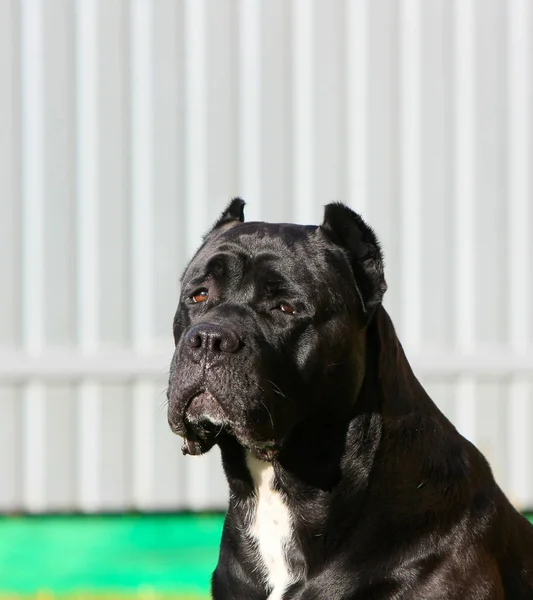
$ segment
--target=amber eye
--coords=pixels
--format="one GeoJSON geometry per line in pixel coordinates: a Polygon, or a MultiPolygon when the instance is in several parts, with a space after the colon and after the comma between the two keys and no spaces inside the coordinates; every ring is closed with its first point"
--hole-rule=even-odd
{"type": "Polygon", "coordinates": [[[201,303],[207,301],[209,296],[208,290],[204,288],[202,288],[194,292],[191,296],[191,300],[195,303],[201,303]]]}
{"type": "Polygon", "coordinates": [[[284,302],[279,305],[279,309],[284,313],[291,315],[295,314],[296,310],[289,304],[285,302],[284,302]]]}

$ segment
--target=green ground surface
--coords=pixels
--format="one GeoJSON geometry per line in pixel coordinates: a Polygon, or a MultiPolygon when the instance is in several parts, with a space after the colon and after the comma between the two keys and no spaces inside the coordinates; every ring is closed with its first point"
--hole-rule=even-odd
{"type": "Polygon", "coordinates": [[[223,519],[222,515],[136,515],[132,516],[76,516],[0,517],[0,600],[204,600],[209,598],[209,582],[211,573],[216,563],[223,519]]]}
{"type": "Polygon", "coordinates": [[[6,598],[7,593],[28,594],[44,593],[43,600],[57,594],[80,592],[87,598],[87,590],[107,598],[111,594],[129,593],[142,598],[153,598],[156,591],[162,598],[166,594],[178,594],[182,600],[208,596],[210,574],[216,563],[223,519],[220,515],[187,515],[167,516],[138,516],[4,517],[0,519],[0,598],[6,598]]]}

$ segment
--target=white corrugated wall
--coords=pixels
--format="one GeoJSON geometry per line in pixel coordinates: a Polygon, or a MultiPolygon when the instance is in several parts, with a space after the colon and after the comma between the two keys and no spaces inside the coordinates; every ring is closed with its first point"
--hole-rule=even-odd
{"type": "Polygon", "coordinates": [[[248,218],[318,222],[325,202],[342,199],[364,214],[380,235],[385,249],[389,287],[386,300],[416,370],[439,405],[487,455],[502,486],[519,507],[533,507],[533,181],[533,4],[526,0],[2,0],[0,12],[0,511],[19,511],[204,509],[224,507],[227,493],[216,450],[203,458],[181,458],[179,441],[167,431],[165,401],[166,374],[172,352],[171,323],[178,293],[178,275],[206,229],[232,195],[245,197],[248,218]]]}

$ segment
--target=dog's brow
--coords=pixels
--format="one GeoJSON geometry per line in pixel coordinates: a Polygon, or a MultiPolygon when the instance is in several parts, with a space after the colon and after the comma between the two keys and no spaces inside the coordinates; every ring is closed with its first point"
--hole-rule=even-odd
{"type": "Polygon", "coordinates": [[[246,260],[245,256],[240,252],[234,252],[229,251],[217,254],[208,261],[206,266],[205,271],[214,277],[223,277],[229,273],[238,269],[241,269],[246,260]]]}
{"type": "Polygon", "coordinates": [[[206,276],[209,274],[215,277],[220,277],[224,275],[226,271],[226,265],[227,261],[224,255],[218,255],[213,257],[208,261],[203,270],[206,276]]]}

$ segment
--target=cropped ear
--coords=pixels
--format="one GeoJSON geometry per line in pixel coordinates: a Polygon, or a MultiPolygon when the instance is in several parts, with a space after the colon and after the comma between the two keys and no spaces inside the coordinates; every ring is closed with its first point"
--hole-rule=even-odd
{"type": "Polygon", "coordinates": [[[215,230],[229,223],[235,222],[236,223],[240,223],[244,222],[244,210],[245,202],[240,198],[234,198],[228,205],[219,218],[216,222],[211,231],[215,230]]]}
{"type": "Polygon", "coordinates": [[[369,318],[377,306],[381,303],[387,287],[384,276],[384,266],[382,253],[379,242],[373,230],[364,222],[363,218],[342,203],[332,203],[325,206],[324,219],[320,229],[335,243],[346,251],[350,261],[364,312],[369,318]]]}

